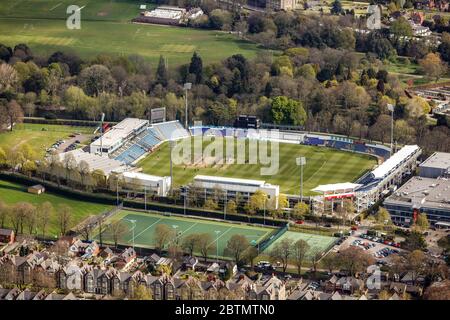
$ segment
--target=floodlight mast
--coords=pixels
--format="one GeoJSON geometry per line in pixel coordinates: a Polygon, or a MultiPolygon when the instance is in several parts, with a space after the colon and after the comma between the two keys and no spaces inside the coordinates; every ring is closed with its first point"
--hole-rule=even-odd
{"type": "Polygon", "coordinates": [[[191,90],[192,86],[192,83],[186,83],[184,84],[185,96],[185,129],[188,130],[188,99],[187,94],[188,96],[188,90],[191,90]]]}

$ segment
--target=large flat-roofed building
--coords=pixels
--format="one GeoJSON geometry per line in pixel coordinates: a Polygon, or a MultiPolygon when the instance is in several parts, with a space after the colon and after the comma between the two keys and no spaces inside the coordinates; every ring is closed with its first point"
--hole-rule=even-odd
{"type": "Polygon", "coordinates": [[[96,170],[103,172],[105,176],[109,176],[113,172],[117,173],[126,171],[129,168],[122,162],[117,160],[111,159],[105,155],[106,156],[101,156],[96,154],[85,152],[81,149],[77,149],[69,152],[59,154],[59,160],[63,162],[66,157],[70,154],[73,155],[73,159],[75,160],[77,167],[83,161],[87,163],[89,168],[89,171],[92,172],[96,170]]]}
{"type": "Polygon", "coordinates": [[[384,206],[390,213],[393,221],[404,224],[413,224],[414,212],[421,213],[425,213],[430,223],[434,224],[437,222],[450,222],[450,180],[441,178],[437,179],[420,177],[414,177],[396,191],[384,201],[384,206]]]}
{"type": "Polygon", "coordinates": [[[448,176],[450,175],[450,153],[438,152],[432,153],[432,155],[419,165],[419,175],[422,177],[434,178],[448,176]]]}
{"type": "Polygon", "coordinates": [[[90,153],[97,154],[104,154],[108,155],[112,153],[119,148],[126,142],[134,137],[143,131],[148,127],[149,121],[135,118],[126,118],[105,133],[98,139],[91,143],[90,148],[90,153]]]}
{"type": "Polygon", "coordinates": [[[213,194],[218,189],[225,191],[228,199],[235,199],[238,193],[244,200],[248,200],[257,190],[260,190],[267,194],[268,201],[274,201],[275,206],[278,207],[279,187],[278,185],[273,185],[260,180],[241,179],[215,176],[198,175],[193,178],[193,183],[195,186],[204,190],[206,194],[213,194]]]}
{"type": "Polygon", "coordinates": [[[123,172],[122,175],[126,184],[130,186],[133,189],[139,189],[142,191],[144,188],[148,194],[156,194],[159,196],[166,196],[170,190],[171,184],[171,178],[166,176],[163,177],[159,176],[150,175],[138,172],[123,172]]]}

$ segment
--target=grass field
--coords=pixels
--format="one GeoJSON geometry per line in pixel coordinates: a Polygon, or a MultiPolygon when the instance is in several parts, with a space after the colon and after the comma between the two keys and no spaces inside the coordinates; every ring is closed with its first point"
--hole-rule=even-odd
{"type": "MultiPolygon", "coordinates": [[[[158,224],[164,224],[176,229],[177,235],[176,241],[181,243],[182,238],[190,234],[209,233],[214,240],[210,244],[212,248],[210,255],[216,257],[216,243],[218,243],[218,251],[219,257],[229,257],[223,252],[228,240],[235,234],[245,235],[250,242],[255,241],[257,244],[265,236],[274,229],[260,227],[198,219],[188,218],[176,216],[165,216],[157,214],[143,213],[132,211],[122,210],[113,216],[110,221],[116,221],[121,220],[129,226],[130,230],[120,241],[120,244],[131,245],[133,237],[133,224],[128,220],[136,220],[134,232],[135,238],[135,245],[139,247],[150,248],[154,248],[154,232],[158,224]],[[215,231],[220,231],[217,236],[215,231]]],[[[113,243],[111,238],[105,230],[103,240],[107,242],[113,243]]]]}
{"type": "MultiPolygon", "coordinates": [[[[314,147],[295,144],[280,143],[279,148],[279,170],[277,174],[272,176],[260,176],[260,168],[268,165],[252,164],[235,164],[219,165],[199,168],[194,166],[174,165],[173,172],[174,184],[178,186],[191,182],[194,176],[199,174],[220,176],[249,179],[264,180],[273,184],[280,185],[281,192],[291,194],[299,194],[300,169],[295,162],[296,157],[303,156],[307,157],[307,163],[304,169],[304,195],[314,195],[310,190],[322,184],[354,181],[377,163],[374,157],[321,147],[314,147]]],[[[145,173],[161,176],[170,176],[170,149],[168,143],[163,143],[161,147],[139,163],[145,173]]],[[[209,143],[205,142],[204,148],[209,143]]],[[[246,156],[248,160],[248,151],[246,156]]]]}
{"type": "MultiPolygon", "coordinates": [[[[34,205],[42,204],[47,201],[51,203],[56,210],[59,205],[64,204],[72,208],[72,217],[71,226],[74,226],[85,218],[92,215],[96,215],[112,208],[111,206],[86,202],[75,200],[48,192],[38,195],[31,194],[27,192],[27,187],[18,184],[0,180],[0,200],[8,204],[15,204],[19,202],[28,202],[34,205]]],[[[47,234],[56,235],[59,233],[58,224],[57,209],[56,214],[52,216],[50,222],[47,234]]]]}
{"type": "Polygon", "coordinates": [[[12,132],[8,131],[2,132],[0,134],[0,147],[3,148],[8,147],[15,148],[22,144],[29,144],[39,157],[45,156],[45,150],[58,140],[67,138],[71,134],[77,132],[91,134],[94,129],[90,127],[79,127],[59,125],[53,125],[33,124],[25,123],[23,124],[17,124],[14,128],[12,132]]]}
{"type": "Polygon", "coordinates": [[[138,15],[141,1],[123,0],[47,0],[34,1],[30,0],[12,1],[0,0],[0,29],[9,31],[0,33],[0,42],[10,46],[20,43],[25,43],[31,46],[32,50],[40,54],[50,54],[57,50],[74,52],[85,58],[91,58],[100,53],[107,53],[117,55],[125,55],[138,54],[143,56],[153,63],[157,62],[160,55],[164,55],[168,60],[169,68],[189,62],[194,51],[198,52],[206,63],[219,61],[233,54],[240,53],[250,58],[254,56],[258,50],[257,46],[249,42],[240,40],[235,36],[224,32],[178,27],[155,25],[131,24],[130,20],[138,15]],[[81,29],[77,30],[66,29],[66,10],[69,5],[78,5],[83,8],[81,12],[81,29]]]}
{"type": "Polygon", "coordinates": [[[307,253],[307,258],[309,259],[317,252],[321,253],[327,251],[330,247],[336,240],[336,238],[332,237],[325,236],[305,233],[290,231],[288,231],[270,245],[264,252],[270,252],[275,245],[284,239],[290,239],[295,242],[301,239],[307,242],[310,247],[307,253]]]}

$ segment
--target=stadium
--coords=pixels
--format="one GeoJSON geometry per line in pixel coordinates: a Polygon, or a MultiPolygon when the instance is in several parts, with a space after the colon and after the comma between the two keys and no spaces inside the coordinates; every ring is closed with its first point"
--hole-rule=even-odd
{"type": "MultiPolygon", "coordinates": [[[[60,154],[61,160],[71,153],[77,161],[81,159],[88,162],[91,170],[101,170],[107,175],[117,175],[121,181],[121,191],[141,194],[146,200],[149,195],[161,197],[171,196],[171,190],[180,189],[185,205],[191,197],[203,198],[215,197],[220,189],[219,206],[224,210],[230,199],[248,202],[251,196],[259,190],[264,192],[277,210],[279,195],[285,193],[291,205],[301,200],[309,203],[313,213],[332,216],[337,205],[345,199],[352,200],[358,213],[367,209],[395,189],[415,169],[421,150],[418,146],[404,146],[391,156],[390,148],[381,144],[367,143],[346,137],[295,131],[279,131],[275,138],[268,129],[247,129],[228,127],[192,126],[185,129],[178,120],[152,123],[148,120],[128,118],[106,130],[84,150],[79,149],[60,154]],[[232,161],[239,153],[238,149],[226,148],[229,142],[242,142],[245,147],[255,141],[279,144],[280,170],[275,176],[260,176],[261,165],[249,163],[250,154],[244,155],[244,164],[236,164],[232,161]],[[191,158],[188,164],[173,163],[173,150],[183,143],[190,145],[195,137],[201,137],[201,148],[205,151],[214,140],[223,140],[226,160],[220,164],[216,158],[207,163],[204,158],[191,158]],[[298,156],[305,156],[304,185],[300,183],[300,169],[296,162],[298,156]]],[[[131,220],[139,222],[132,229],[139,232],[133,236],[129,234],[123,241],[127,244],[134,243],[144,248],[153,248],[153,232],[156,223],[179,227],[180,236],[195,232],[211,232],[214,228],[223,233],[218,242],[217,256],[227,257],[223,250],[230,236],[242,232],[256,246],[262,251],[269,250],[278,239],[287,237],[302,238],[305,234],[288,231],[288,226],[271,229],[265,226],[236,226],[227,221],[199,221],[204,218],[179,216],[159,217],[149,213],[136,213],[120,210],[111,217],[112,221],[122,220],[126,223],[131,220]]],[[[317,239],[307,236],[313,251],[327,251],[334,242],[332,237],[317,239]]]]}

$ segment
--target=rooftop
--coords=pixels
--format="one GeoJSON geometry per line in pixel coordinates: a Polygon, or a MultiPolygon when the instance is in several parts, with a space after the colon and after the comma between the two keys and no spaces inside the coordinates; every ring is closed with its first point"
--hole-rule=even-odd
{"type": "Polygon", "coordinates": [[[388,204],[394,204],[407,205],[416,208],[421,208],[421,207],[450,210],[450,180],[446,179],[438,179],[418,177],[414,177],[405,184],[384,201],[388,204]]]}
{"type": "Polygon", "coordinates": [[[259,180],[246,179],[234,178],[227,177],[213,176],[199,175],[194,176],[194,181],[200,181],[214,183],[221,183],[238,184],[242,184],[260,187],[265,185],[265,181],[259,180]]]}
{"type": "Polygon", "coordinates": [[[126,166],[120,161],[112,159],[106,156],[102,156],[82,151],[80,148],[75,150],[64,153],[59,154],[60,160],[63,160],[66,154],[73,154],[78,165],[82,161],[86,161],[88,164],[91,172],[95,170],[99,170],[104,171],[105,175],[109,175],[112,171],[117,172],[121,172],[126,170],[126,166]]]}
{"type": "Polygon", "coordinates": [[[94,141],[91,145],[95,146],[99,146],[103,145],[103,148],[107,148],[115,144],[123,139],[127,137],[135,130],[142,127],[144,125],[148,124],[148,120],[143,120],[135,118],[126,118],[113,127],[108,131],[104,133],[102,139],[98,139],[94,141]]]}
{"type": "Polygon", "coordinates": [[[421,167],[430,167],[444,169],[450,168],[450,153],[438,152],[436,152],[432,154],[432,155],[419,165],[421,167]]]}
{"type": "Polygon", "coordinates": [[[146,181],[159,182],[165,177],[150,175],[146,174],[137,172],[125,172],[124,171],[123,176],[132,179],[137,179],[146,181]]]}
{"type": "Polygon", "coordinates": [[[357,188],[363,185],[347,182],[345,183],[340,183],[332,184],[320,185],[314,189],[312,189],[312,191],[317,192],[330,192],[343,191],[347,190],[348,191],[352,191],[357,188]]]}
{"type": "Polygon", "coordinates": [[[375,179],[381,179],[385,177],[394,169],[399,165],[406,159],[412,155],[420,149],[418,145],[406,145],[395,153],[382,164],[372,171],[372,174],[375,179]]]}

